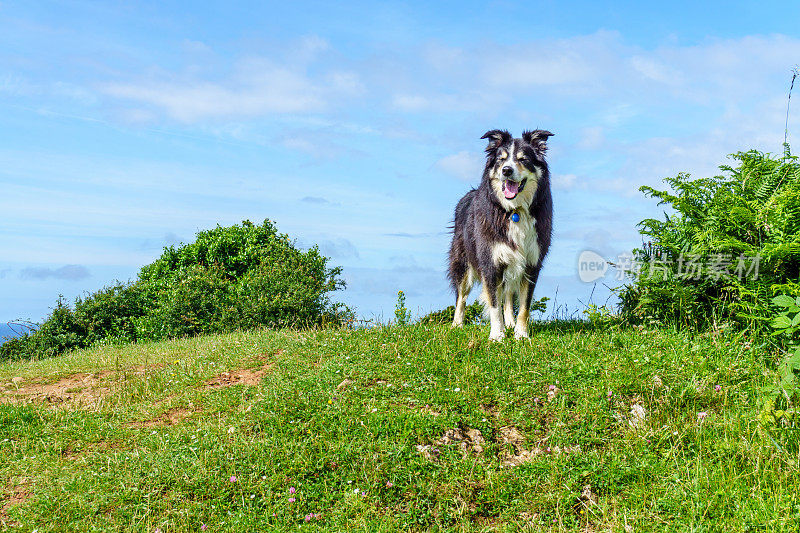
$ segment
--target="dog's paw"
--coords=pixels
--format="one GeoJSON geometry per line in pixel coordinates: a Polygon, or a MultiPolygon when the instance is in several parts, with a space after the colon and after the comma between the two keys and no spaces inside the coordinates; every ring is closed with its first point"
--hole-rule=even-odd
{"type": "Polygon", "coordinates": [[[529,335],[527,331],[525,330],[515,328],[515,332],[514,335],[515,339],[528,339],[529,335]]]}
{"type": "Polygon", "coordinates": [[[503,331],[498,331],[500,332],[494,332],[490,333],[489,338],[490,341],[497,342],[501,342],[504,340],[505,336],[503,331]]]}

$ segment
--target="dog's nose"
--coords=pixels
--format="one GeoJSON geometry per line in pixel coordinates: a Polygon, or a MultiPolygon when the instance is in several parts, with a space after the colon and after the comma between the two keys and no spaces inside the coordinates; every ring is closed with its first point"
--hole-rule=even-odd
{"type": "Polygon", "coordinates": [[[502,169],[502,174],[507,177],[512,175],[513,173],[513,168],[510,166],[504,166],[502,169]]]}

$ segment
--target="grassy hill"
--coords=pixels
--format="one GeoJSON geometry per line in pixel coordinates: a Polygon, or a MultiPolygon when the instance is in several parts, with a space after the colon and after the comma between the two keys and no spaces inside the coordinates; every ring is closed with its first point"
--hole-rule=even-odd
{"type": "Polygon", "coordinates": [[[705,531],[796,530],[800,508],[798,455],[777,448],[756,422],[760,389],[773,378],[764,366],[777,355],[743,338],[711,333],[697,336],[635,329],[595,329],[585,323],[541,324],[530,342],[488,343],[484,329],[415,326],[365,331],[327,330],[283,330],[200,337],[177,341],[92,349],[42,361],[0,364],[0,490],[0,527],[24,531],[278,531],[282,530],[605,531],[705,531]]]}

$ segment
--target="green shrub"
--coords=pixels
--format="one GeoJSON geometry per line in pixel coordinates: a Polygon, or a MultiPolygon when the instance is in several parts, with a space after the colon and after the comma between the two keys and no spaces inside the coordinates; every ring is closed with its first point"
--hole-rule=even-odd
{"type": "Polygon", "coordinates": [[[673,192],[644,187],[639,189],[672,209],[664,220],[646,219],[639,224],[641,233],[649,242],[633,253],[634,265],[641,267],[638,272],[632,271],[633,281],[619,291],[622,316],[633,322],[646,322],[683,327],[702,327],[726,323],[765,328],[772,314],[770,299],[778,293],[800,296],[800,165],[787,148],[783,158],[777,158],[756,151],[742,152],[730,156],[739,164],[735,166],[721,166],[722,175],[692,180],[686,173],[666,180],[673,192]]]}
{"type": "Polygon", "coordinates": [[[612,309],[605,305],[588,304],[582,312],[586,317],[590,324],[599,328],[608,328],[619,323],[620,321],[620,317],[614,313],[612,309]]]}
{"type": "Polygon", "coordinates": [[[337,325],[352,323],[355,314],[344,305],[331,303],[327,293],[345,287],[339,277],[342,268],[327,268],[327,260],[316,247],[304,252],[297,249],[287,235],[278,233],[273,223],[267,219],[262,225],[255,225],[248,221],[229,227],[220,227],[198,233],[194,243],[167,247],[156,261],[142,268],[136,280],[127,284],[118,283],[77,300],[72,310],[60,297],[51,314],[34,333],[6,342],[0,349],[0,360],[24,357],[48,357],[68,350],[106,342],[126,342],[163,339],[262,327],[337,325]]]}
{"type": "MultiPolygon", "coordinates": [[[[453,322],[455,313],[455,306],[451,305],[443,309],[431,312],[419,319],[420,324],[449,324],[453,322]]],[[[483,306],[478,300],[465,307],[465,311],[464,324],[466,325],[479,323],[483,315],[483,306]]]]}
{"type": "Polygon", "coordinates": [[[245,329],[264,325],[280,327],[317,325],[331,309],[331,302],[324,294],[344,286],[342,282],[334,278],[341,272],[340,267],[327,272],[325,265],[326,259],[318,253],[315,247],[305,254],[287,253],[283,258],[261,263],[246,273],[237,284],[234,302],[239,322],[238,326],[245,329]]]}
{"type": "Polygon", "coordinates": [[[23,346],[33,354],[43,357],[50,357],[74,348],[81,348],[87,346],[86,337],[86,329],[60,295],[55,307],[46,321],[39,327],[37,331],[26,338],[23,346]]]}
{"type": "Polygon", "coordinates": [[[225,331],[227,323],[232,315],[232,285],[219,267],[206,267],[198,264],[181,267],[181,276],[170,276],[165,279],[142,282],[136,287],[141,289],[149,303],[147,312],[133,321],[138,339],[156,339],[183,337],[225,331]]]}
{"type": "Polygon", "coordinates": [[[800,404],[800,297],[792,297],[780,294],[771,301],[778,310],[770,324],[774,330],[773,334],[787,350],[777,367],[778,381],[765,387],[759,419],[775,444],[782,443],[784,447],[790,446],[795,453],[800,442],[797,431],[800,426],[798,412],[798,404],[800,404]]]}
{"type": "MultiPolygon", "coordinates": [[[[455,306],[451,305],[443,309],[432,312],[420,318],[419,324],[448,324],[453,322],[455,313],[455,306]]],[[[464,325],[479,324],[483,320],[484,306],[478,300],[466,306],[465,310],[464,325]]],[[[530,312],[539,312],[543,313],[546,309],[548,297],[543,297],[537,300],[532,298],[530,308],[530,312]]]]}
{"type": "Polygon", "coordinates": [[[82,329],[81,333],[84,338],[86,345],[92,345],[102,341],[132,342],[137,339],[135,324],[135,319],[144,315],[146,311],[145,305],[146,301],[140,285],[117,282],[113,285],[102,289],[88,296],[76,298],[74,313],[76,321],[81,325],[82,329]]]}

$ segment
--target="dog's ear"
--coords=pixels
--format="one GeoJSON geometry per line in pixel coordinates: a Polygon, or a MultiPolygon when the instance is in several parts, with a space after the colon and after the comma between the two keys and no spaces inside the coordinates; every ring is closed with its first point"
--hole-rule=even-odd
{"type": "Polygon", "coordinates": [[[486,152],[490,152],[509,141],[512,137],[508,131],[495,129],[487,132],[480,139],[489,139],[489,143],[486,149],[486,152]]]}
{"type": "Polygon", "coordinates": [[[543,154],[547,152],[547,141],[549,137],[555,135],[549,131],[536,129],[538,130],[526,131],[522,133],[522,138],[526,143],[530,144],[538,151],[543,154]]]}

